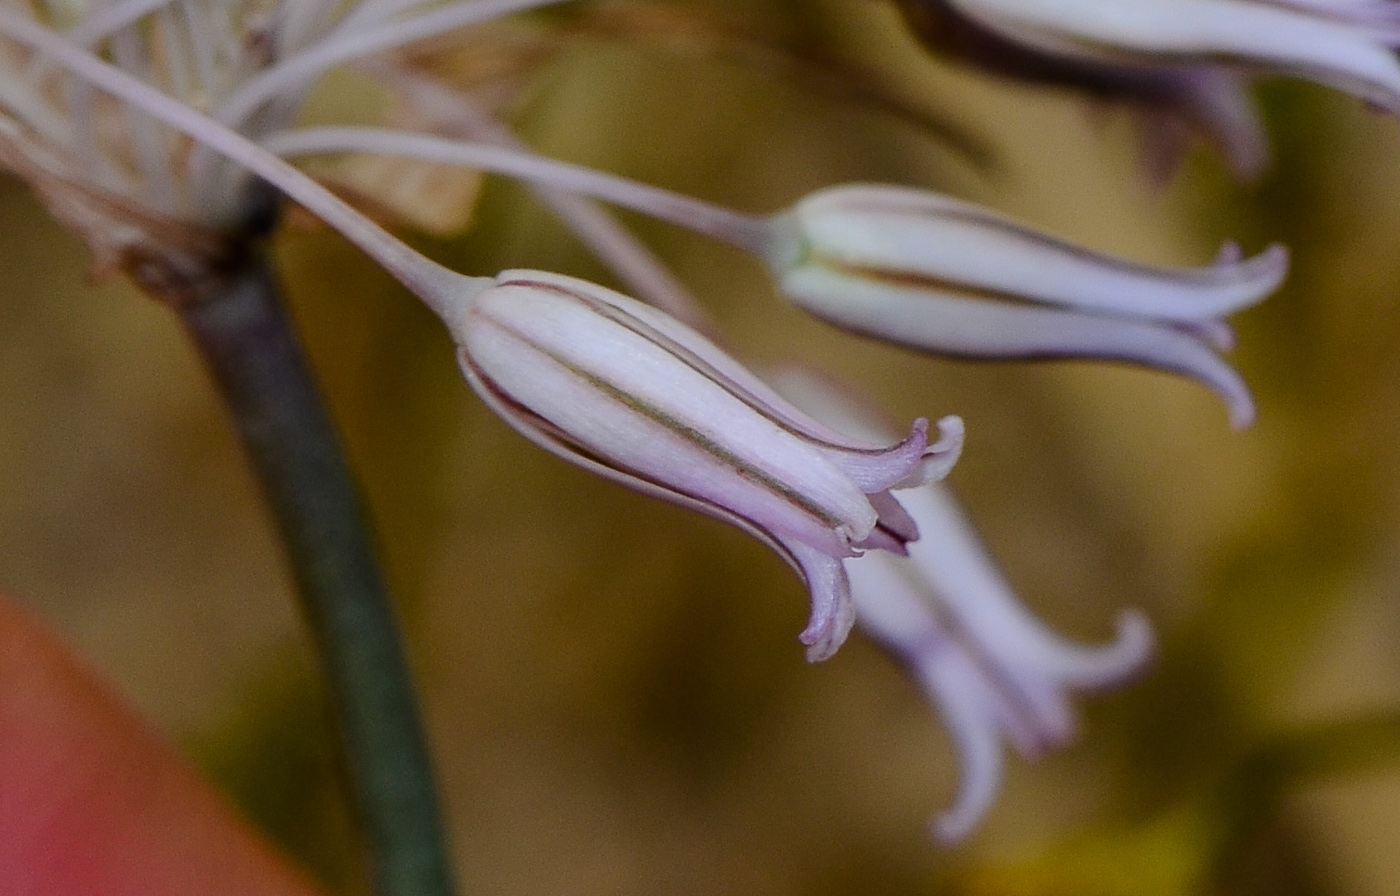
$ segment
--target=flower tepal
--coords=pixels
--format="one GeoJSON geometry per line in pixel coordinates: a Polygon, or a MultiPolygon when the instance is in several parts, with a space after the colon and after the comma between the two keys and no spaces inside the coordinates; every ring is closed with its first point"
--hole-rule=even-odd
{"type": "Polygon", "coordinates": [[[817,191],[772,221],[768,259],[787,298],[809,312],[848,329],[918,349],[972,358],[1081,358],[1129,362],[1187,375],[1211,387],[1226,400],[1235,426],[1246,426],[1254,417],[1251,396],[1237,373],[1218,354],[1230,346],[1231,334],[1221,316],[1259,301],[1279,286],[1287,270],[1287,251],[1278,245],[1246,260],[1228,245],[1216,264],[1201,268],[1162,268],[1136,264],[1046,236],[978,206],[924,191],[881,185],[848,185],[817,191]]]}
{"type": "MultiPolygon", "coordinates": [[[[1077,728],[1074,691],[1114,688],[1138,676],[1152,659],[1155,643],[1146,616],[1132,609],[1119,615],[1116,639],[1103,645],[1082,645],[1064,639],[1035,617],[1024,605],[998,569],[948,489],[937,483],[904,492],[900,499],[920,530],[920,539],[910,544],[906,557],[877,552],[844,561],[851,588],[857,626],[904,665],[942,715],[962,761],[961,786],[952,806],[933,820],[932,833],[947,843],[967,837],[989,810],[1000,786],[1005,742],[1030,759],[1072,742],[1077,728]]],[[[787,370],[775,381],[783,394],[824,421],[852,433],[880,433],[883,428],[862,404],[825,380],[801,370],[787,370]]]]}
{"type": "Polygon", "coordinates": [[[940,421],[941,438],[929,444],[926,419],[915,422],[908,437],[893,446],[852,439],[830,430],[787,403],[709,341],[660,312],[597,285],[564,276],[531,271],[508,271],[464,302],[447,321],[458,343],[461,367],[476,392],[516,430],[553,453],[624,484],[734,523],[769,543],[805,577],[813,598],[811,621],[800,637],[812,661],[828,658],[844,640],[855,618],[841,561],[872,548],[902,553],[918,531],[888,491],[940,479],[954,463],[961,446],[962,422],[953,416],[940,421]]]}
{"type": "Polygon", "coordinates": [[[935,484],[908,494],[909,510],[925,534],[905,558],[873,556],[847,561],[859,626],[904,663],[942,713],[963,762],[962,784],[954,804],[934,820],[933,831],[940,840],[957,841],[970,833],[991,806],[1000,785],[1003,740],[1030,759],[1073,741],[1077,729],[1072,691],[1109,689],[1136,678],[1153,658],[1153,637],[1145,616],[1129,609],[1120,615],[1114,642],[1091,647],[1066,641],[1028,613],[987,555],[946,488],[935,484]]]}

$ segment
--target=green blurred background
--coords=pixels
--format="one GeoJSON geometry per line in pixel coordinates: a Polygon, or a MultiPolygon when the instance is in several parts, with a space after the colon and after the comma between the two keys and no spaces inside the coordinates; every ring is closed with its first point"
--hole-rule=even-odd
{"type": "MultiPolygon", "coordinates": [[[[950,799],[959,771],[949,741],[912,683],[859,636],[827,664],[809,668],[795,639],[807,616],[802,586],[776,557],[738,532],[592,478],[528,445],[480,406],[460,379],[443,329],[395,283],[330,231],[289,225],[275,243],[292,307],[366,490],[412,643],[466,894],[1189,894],[1400,894],[1400,601],[1400,125],[1349,100],[1300,84],[1269,83],[1260,91],[1278,159],[1261,184],[1232,185],[1217,157],[1198,149],[1166,189],[1142,178],[1131,117],[1063,94],[1006,85],[927,59],[884,4],[773,0],[739,4],[689,4],[720,20],[878,69],[903,99],[987,143],[995,161],[973,164],[932,132],[763,64],[719,58],[681,40],[582,38],[546,66],[513,109],[518,128],[545,151],[754,211],[778,210],[809,190],[841,180],[882,180],[950,190],[1092,246],[1154,263],[1205,264],[1227,236],[1253,251],[1280,240],[1295,252],[1288,286],[1238,319],[1237,363],[1259,397],[1260,423],[1235,434],[1212,394],[1160,374],[1092,364],[984,365],[933,360],[843,335],[780,304],[756,262],[672,228],[626,218],[713,310],[748,361],[806,360],[862,384],[899,416],[962,414],[968,447],[951,480],[1027,603],[1063,632],[1088,642],[1107,638],[1120,607],[1144,607],[1163,641],[1159,666],[1127,691],[1086,699],[1081,743],[1032,765],[1012,757],[1002,798],[978,834],[953,851],[929,843],[925,821],[950,799]]],[[[171,314],[121,281],[90,284],[84,249],[49,219],[21,183],[0,182],[0,278],[0,585],[51,620],[199,762],[253,820],[334,892],[358,893],[361,878],[311,657],[269,523],[211,388],[171,314]]],[[[612,281],[522,189],[489,180],[465,234],[416,244],[470,274],[526,265],[612,281]]],[[[357,105],[352,81],[323,91],[321,103],[357,105]]]]}

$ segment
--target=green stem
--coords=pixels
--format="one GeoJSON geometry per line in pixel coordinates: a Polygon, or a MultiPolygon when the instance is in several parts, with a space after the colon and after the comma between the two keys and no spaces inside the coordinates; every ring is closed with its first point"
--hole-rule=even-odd
{"type": "Polygon", "coordinates": [[[276,279],[264,257],[255,254],[223,290],[177,310],[202,355],[233,418],[273,512],[295,574],[306,617],[314,635],[334,706],[378,896],[451,896],[453,886],[430,761],[412,681],[388,592],[375,560],[358,494],[335,432],[282,303],[276,279]]]}

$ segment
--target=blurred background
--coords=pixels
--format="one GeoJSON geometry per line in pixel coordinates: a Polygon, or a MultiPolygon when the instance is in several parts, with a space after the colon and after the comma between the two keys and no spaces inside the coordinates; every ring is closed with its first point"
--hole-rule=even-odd
{"type": "MultiPolygon", "coordinates": [[[[820,185],[859,179],[908,183],[984,202],[1054,233],[1146,262],[1204,265],[1227,237],[1253,252],[1276,240],[1292,247],[1293,271],[1283,291],[1237,318],[1236,362],[1259,398],[1259,423],[1238,434],[1207,390],[1160,374],[1092,364],[974,364],[931,359],[844,335],[781,304],[756,262],[677,229],[623,216],[717,316],[749,362],[808,361],[864,386],[898,418],[959,413],[968,423],[967,451],[950,479],[1025,602],[1064,634],[1089,642],[1107,639],[1121,607],[1146,609],[1161,637],[1161,661],[1140,683],[1085,701],[1080,743],[1033,765],[1011,757],[1003,795],[982,829],[955,850],[930,843],[925,824],[954,794],[958,763],[939,721],[893,663],[857,635],[830,663],[808,666],[795,639],[807,616],[805,589],[778,558],[740,532],[597,480],[528,445],[482,407],[459,377],[447,334],[417,302],[335,234],[292,214],[274,244],[292,307],[367,494],[420,679],[466,894],[640,894],[1395,894],[1400,886],[1400,437],[1400,124],[1349,99],[1298,83],[1269,82],[1260,90],[1277,159],[1262,182],[1236,185],[1210,150],[1198,147],[1164,188],[1144,177],[1132,116],[1061,92],[1014,86],[931,59],[881,2],[680,3],[687,15],[863,66],[923,122],[716,40],[599,29],[569,42],[513,97],[511,120],[541,150],[755,212],[778,210],[820,185]]],[[[49,219],[20,182],[0,180],[0,278],[0,586],[45,616],[173,737],[260,828],[334,893],[359,893],[361,876],[315,670],[271,527],[212,389],[172,315],[122,280],[90,283],[84,248],[49,219]]],[[[615,282],[524,190],[493,177],[479,186],[468,221],[413,240],[421,249],[469,274],[525,265],[615,282]]],[[[366,83],[344,78],[321,90],[323,108],[365,104],[366,83]]]]}

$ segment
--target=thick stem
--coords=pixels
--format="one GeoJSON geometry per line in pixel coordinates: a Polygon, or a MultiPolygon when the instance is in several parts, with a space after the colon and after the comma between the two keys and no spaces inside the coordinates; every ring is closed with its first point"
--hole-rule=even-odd
{"type": "Polygon", "coordinates": [[[334,704],[355,801],[361,820],[378,896],[449,896],[453,889],[436,792],[413,684],[387,590],[374,558],[361,505],[340,445],[281,301],[276,281],[264,258],[255,256],[223,291],[178,309],[230,412],[272,508],[296,578],[334,704]]]}

